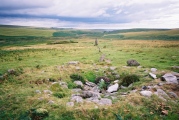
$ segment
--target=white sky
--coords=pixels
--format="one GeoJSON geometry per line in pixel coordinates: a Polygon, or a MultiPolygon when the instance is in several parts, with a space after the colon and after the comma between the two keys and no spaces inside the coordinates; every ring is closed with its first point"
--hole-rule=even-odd
{"type": "Polygon", "coordinates": [[[46,27],[68,27],[75,28],[98,29],[113,29],[134,28],[179,28],[179,0],[35,0],[37,1],[31,0],[0,0],[0,24],[31,26],[46,27]]]}

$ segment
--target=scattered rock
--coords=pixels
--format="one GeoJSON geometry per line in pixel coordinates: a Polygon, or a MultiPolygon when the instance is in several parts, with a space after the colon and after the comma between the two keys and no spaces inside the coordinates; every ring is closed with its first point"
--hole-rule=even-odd
{"type": "Polygon", "coordinates": [[[112,66],[108,68],[112,71],[113,71],[117,68],[113,66],[112,66]]]}
{"type": "Polygon", "coordinates": [[[78,85],[76,86],[79,87],[83,87],[83,83],[80,81],[74,81],[74,84],[78,85]]]}
{"type": "Polygon", "coordinates": [[[136,67],[139,69],[143,67],[141,66],[136,67]]]}
{"type": "Polygon", "coordinates": [[[161,89],[157,89],[157,91],[155,93],[156,95],[164,98],[169,98],[169,96],[161,89]]]}
{"type": "Polygon", "coordinates": [[[100,98],[100,94],[96,92],[90,91],[82,91],[82,95],[80,95],[84,98],[90,98],[91,97],[96,98],[100,98]]]}
{"type": "Polygon", "coordinates": [[[7,72],[9,73],[7,74],[15,74],[17,72],[13,69],[9,69],[7,72]]]}
{"type": "Polygon", "coordinates": [[[98,102],[99,105],[112,105],[112,100],[107,98],[101,98],[98,102]]]}
{"type": "Polygon", "coordinates": [[[176,93],[172,92],[168,92],[169,96],[172,98],[179,98],[176,93]]]}
{"type": "Polygon", "coordinates": [[[41,97],[39,98],[37,99],[41,101],[45,98],[41,97]]]}
{"type": "Polygon", "coordinates": [[[149,73],[149,74],[153,79],[157,79],[156,75],[152,73],[149,73]]]}
{"type": "Polygon", "coordinates": [[[71,61],[67,63],[70,65],[75,65],[79,64],[79,61],[71,61]]]}
{"type": "Polygon", "coordinates": [[[104,54],[100,57],[99,62],[101,62],[105,61],[105,55],[104,54]]]}
{"type": "Polygon", "coordinates": [[[102,80],[106,81],[104,82],[106,83],[110,83],[110,79],[106,77],[100,77],[96,78],[95,82],[96,84],[100,82],[102,80]]]}
{"type": "Polygon", "coordinates": [[[177,77],[179,77],[179,73],[175,72],[170,73],[177,77]]]}
{"type": "Polygon", "coordinates": [[[75,69],[77,70],[81,70],[81,68],[77,66],[75,69]]]}
{"type": "Polygon", "coordinates": [[[119,83],[119,80],[115,80],[114,83],[119,83]]]}
{"type": "Polygon", "coordinates": [[[39,94],[41,94],[41,91],[39,90],[34,91],[39,94]]]}
{"type": "Polygon", "coordinates": [[[49,90],[44,90],[44,93],[47,94],[52,94],[53,92],[49,90]]]}
{"type": "Polygon", "coordinates": [[[122,89],[126,89],[127,87],[121,85],[120,88],[122,89]]]}
{"type": "Polygon", "coordinates": [[[55,102],[51,100],[47,103],[50,104],[54,104],[55,102]]]}
{"type": "Polygon", "coordinates": [[[115,84],[109,87],[107,91],[108,92],[110,93],[113,92],[117,91],[119,87],[119,85],[120,84],[116,83],[115,84]]]}
{"type": "Polygon", "coordinates": [[[147,97],[151,97],[153,93],[150,91],[142,91],[139,93],[143,96],[147,97]]]}
{"type": "Polygon", "coordinates": [[[82,97],[78,96],[73,96],[71,97],[71,101],[73,101],[79,103],[83,103],[83,101],[82,97]]]}
{"type": "Polygon", "coordinates": [[[146,86],[142,86],[142,90],[147,90],[149,88],[146,86]]]}
{"type": "Polygon", "coordinates": [[[65,82],[59,82],[59,84],[60,84],[62,88],[68,88],[68,84],[65,82]]]}
{"type": "Polygon", "coordinates": [[[96,84],[88,81],[87,80],[85,84],[89,86],[89,87],[93,87],[97,85],[96,84]]]}
{"type": "Polygon", "coordinates": [[[139,66],[140,65],[137,61],[132,59],[133,60],[128,60],[127,63],[128,66],[139,66]]]}
{"type": "Polygon", "coordinates": [[[115,74],[115,79],[119,79],[120,77],[120,75],[118,73],[116,76],[115,74]]]}
{"type": "Polygon", "coordinates": [[[79,88],[74,88],[76,89],[72,89],[73,94],[74,93],[79,93],[83,91],[79,88]]]}
{"type": "Polygon", "coordinates": [[[151,68],[151,72],[156,72],[158,70],[155,68],[151,68]]]}
{"type": "Polygon", "coordinates": [[[168,82],[166,83],[177,84],[178,84],[177,77],[170,73],[166,73],[166,74],[162,76],[162,80],[164,80],[168,82]]]}
{"type": "Polygon", "coordinates": [[[167,110],[163,110],[162,113],[162,115],[168,115],[168,111],[167,110]]]}
{"type": "Polygon", "coordinates": [[[163,84],[165,83],[159,83],[156,85],[161,86],[165,85],[163,84]]]}
{"type": "Polygon", "coordinates": [[[74,102],[69,102],[65,104],[69,107],[73,107],[74,106],[74,102]]]}

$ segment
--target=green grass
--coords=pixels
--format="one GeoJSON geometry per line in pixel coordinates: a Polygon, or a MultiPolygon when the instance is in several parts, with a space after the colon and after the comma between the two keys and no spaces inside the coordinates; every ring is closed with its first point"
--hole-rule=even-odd
{"type": "MultiPolygon", "coordinates": [[[[71,93],[69,89],[62,88],[57,84],[51,86],[51,82],[63,81],[67,83],[70,89],[76,87],[70,77],[70,75],[78,74],[82,77],[78,78],[75,78],[75,80],[82,78],[82,81],[88,80],[94,82],[96,77],[104,76],[105,74],[112,78],[110,70],[104,68],[107,66],[114,66],[118,67],[115,71],[121,76],[120,80],[127,75],[135,74],[139,76],[140,81],[133,84],[133,86],[140,89],[144,85],[154,81],[150,78],[145,78],[146,76],[145,70],[150,70],[151,67],[155,67],[160,71],[172,71],[171,66],[178,66],[179,62],[179,41],[157,40],[119,40],[118,35],[123,34],[125,38],[126,36],[131,37],[134,31],[116,32],[102,33],[101,31],[67,30],[42,29],[22,27],[8,27],[4,26],[0,27],[1,41],[5,41],[7,43],[0,44],[0,76],[4,75],[5,79],[0,79],[0,119],[13,119],[28,118],[30,111],[41,109],[48,112],[48,116],[43,119],[50,120],[58,119],[63,120],[71,120],[76,119],[80,120],[87,119],[97,119],[101,120],[118,119],[126,120],[131,119],[139,120],[144,119],[148,120],[153,119],[166,119],[175,120],[177,117],[178,108],[179,106],[171,102],[165,102],[166,107],[170,106],[168,116],[161,116],[161,105],[158,110],[157,107],[161,101],[154,96],[150,99],[146,99],[137,94],[133,94],[125,98],[121,97],[114,101],[114,105],[110,107],[103,107],[95,108],[95,104],[77,104],[72,108],[66,107],[66,104],[69,100],[71,93]],[[73,33],[76,36],[71,36],[76,43],[72,44],[64,44],[63,41],[70,41],[70,39],[64,35],[60,37],[52,37],[53,33],[57,32],[59,36],[59,30],[69,34],[73,33]],[[130,59],[136,59],[143,67],[139,69],[135,67],[126,68],[122,67],[127,65],[126,61],[130,59]],[[111,60],[111,64],[104,62],[99,62],[99,58],[104,53],[107,59],[111,60]],[[96,36],[99,36],[98,41],[99,46],[101,49],[102,53],[98,53],[98,48],[94,44],[96,36]],[[18,74],[8,74],[7,69],[15,69],[18,74]],[[43,91],[49,89],[54,93],[49,96],[44,94],[43,91]],[[75,66],[67,64],[70,61],[79,61],[79,64],[75,66]],[[52,105],[48,104],[49,99],[56,102],[52,105]],[[35,91],[39,89],[42,93],[38,95],[35,91]],[[80,70],[76,70],[76,66],[80,67],[80,70]],[[106,40],[114,38],[117,40],[106,40]],[[105,35],[109,37],[106,39],[104,37],[105,35]],[[42,101],[38,99],[42,97],[42,101]]],[[[158,36],[163,35],[169,36],[177,34],[176,30],[141,30],[136,32],[138,35],[143,34],[153,34],[154,31],[157,32],[158,36]]],[[[119,92],[129,92],[132,88],[119,90],[119,92]]],[[[156,75],[161,76],[160,72],[156,75]]]]}

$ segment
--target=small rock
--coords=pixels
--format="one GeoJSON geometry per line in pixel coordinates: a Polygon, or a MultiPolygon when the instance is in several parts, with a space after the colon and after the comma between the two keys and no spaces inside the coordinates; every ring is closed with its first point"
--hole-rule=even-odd
{"type": "Polygon", "coordinates": [[[133,86],[132,82],[128,87],[129,88],[133,86]]]}
{"type": "Polygon", "coordinates": [[[73,107],[74,106],[74,102],[69,102],[65,104],[69,107],[73,107]]]}
{"type": "Polygon", "coordinates": [[[71,61],[67,63],[70,65],[76,65],[80,62],[78,61],[71,61]]]}
{"type": "Polygon", "coordinates": [[[177,77],[170,73],[166,73],[166,74],[162,76],[162,80],[164,80],[168,82],[166,83],[177,84],[178,84],[177,77]]]}
{"type": "Polygon", "coordinates": [[[119,85],[120,84],[116,83],[115,84],[109,87],[107,91],[108,92],[110,93],[113,92],[117,91],[119,87],[119,85]]]}
{"type": "Polygon", "coordinates": [[[34,91],[39,94],[41,94],[41,91],[39,90],[34,91]]]}
{"type": "Polygon", "coordinates": [[[74,85],[75,84],[79,87],[83,87],[83,83],[80,81],[74,81],[74,85]]]}
{"type": "Polygon", "coordinates": [[[13,69],[9,69],[7,72],[10,74],[15,74],[16,71],[13,69]]]}
{"type": "Polygon", "coordinates": [[[169,96],[161,89],[157,89],[156,93],[154,93],[158,96],[164,97],[165,98],[169,98],[169,96]]]}
{"type": "Polygon", "coordinates": [[[177,77],[179,77],[179,73],[175,72],[170,73],[177,77]]]}
{"type": "Polygon", "coordinates": [[[143,67],[141,66],[136,67],[139,69],[143,67]]]}
{"type": "Polygon", "coordinates": [[[81,70],[81,68],[79,67],[74,68],[77,70],[81,70]]]}
{"type": "Polygon", "coordinates": [[[151,97],[153,93],[150,91],[142,91],[139,93],[143,96],[147,97],[151,97]]]}
{"type": "Polygon", "coordinates": [[[85,84],[91,87],[97,86],[96,85],[96,84],[88,81],[86,81],[85,84]]]}
{"type": "Polygon", "coordinates": [[[101,98],[98,103],[100,105],[112,105],[112,100],[107,98],[101,98]]]}
{"type": "Polygon", "coordinates": [[[128,66],[139,66],[140,65],[137,61],[132,59],[133,60],[128,60],[127,63],[128,66]]]}
{"type": "Polygon", "coordinates": [[[113,66],[112,66],[108,68],[112,71],[113,71],[117,68],[113,66]]]}
{"type": "Polygon", "coordinates": [[[118,83],[119,81],[120,80],[115,80],[114,83],[118,83]]]}
{"type": "Polygon", "coordinates": [[[168,92],[169,96],[172,98],[179,98],[176,93],[172,92],[168,92]]]}
{"type": "Polygon", "coordinates": [[[73,101],[79,103],[83,103],[83,101],[82,97],[78,96],[72,96],[71,101],[73,101]]]}
{"type": "Polygon", "coordinates": [[[158,70],[155,68],[151,68],[151,72],[156,72],[158,70]]]}
{"type": "Polygon", "coordinates": [[[136,93],[138,91],[136,90],[132,90],[131,93],[136,93]]]}
{"type": "Polygon", "coordinates": [[[44,90],[44,93],[47,94],[52,94],[53,92],[49,90],[44,90]]]}
{"type": "Polygon", "coordinates": [[[147,86],[142,86],[142,90],[147,90],[148,89],[147,86]]]}
{"type": "Polygon", "coordinates": [[[168,111],[167,110],[163,110],[162,113],[164,115],[168,115],[168,111]]]}
{"type": "Polygon", "coordinates": [[[148,74],[154,79],[156,79],[157,78],[155,74],[151,73],[148,74]]]}
{"type": "Polygon", "coordinates": [[[45,98],[41,97],[39,98],[37,99],[41,101],[45,98]]]}
{"type": "Polygon", "coordinates": [[[120,75],[118,73],[116,76],[115,74],[115,79],[119,79],[120,77],[120,75]]]}
{"type": "Polygon", "coordinates": [[[54,104],[55,102],[51,100],[47,103],[50,104],[54,104]]]}
{"type": "Polygon", "coordinates": [[[156,85],[161,86],[165,85],[163,84],[165,83],[159,83],[156,85]]]}
{"type": "Polygon", "coordinates": [[[122,89],[126,89],[127,87],[121,85],[120,88],[122,89]]]}
{"type": "Polygon", "coordinates": [[[83,91],[79,88],[74,88],[76,89],[72,89],[73,94],[74,93],[78,93],[83,91]]]}
{"type": "Polygon", "coordinates": [[[84,98],[88,98],[93,97],[100,98],[100,94],[96,92],[90,91],[83,91],[81,96],[84,98]]]}

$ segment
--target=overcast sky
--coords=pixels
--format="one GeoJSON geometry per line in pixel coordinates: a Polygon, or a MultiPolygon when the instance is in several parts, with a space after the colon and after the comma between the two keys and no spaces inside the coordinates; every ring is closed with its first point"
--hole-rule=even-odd
{"type": "Polygon", "coordinates": [[[31,26],[44,27],[53,27],[74,28],[97,29],[113,29],[136,28],[179,28],[179,0],[0,0],[0,24],[13,25],[31,26]]]}

